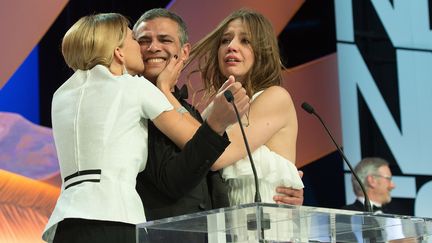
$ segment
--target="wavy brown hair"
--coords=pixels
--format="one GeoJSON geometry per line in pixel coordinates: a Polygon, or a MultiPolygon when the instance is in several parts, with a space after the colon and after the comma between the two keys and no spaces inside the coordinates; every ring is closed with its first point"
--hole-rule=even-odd
{"type": "Polygon", "coordinates": [[[243,82],[243,86],[250,97],[255,93],[274,85],[280,85],[282,81],[282,69],[284,68],[281,61],[276,36],[270,21],[261,14],[252,10],[246,9],[241,9],[232,13],[227,17],[210,33],[194,45],[191,51],[187,65],[195,60],[198,62],[196,69],[192,70],[189,75],[199,72],[203,81],[205,94],[204,97],[208,99],[214,96],[218,90],[227,79],[221,72],[218,65],[218,50],[221,43],[222,37],[230,22],[239,19],[245,24],[250,37],[251,45],[254,55],[255,61],[245,80],[243,82]]]}

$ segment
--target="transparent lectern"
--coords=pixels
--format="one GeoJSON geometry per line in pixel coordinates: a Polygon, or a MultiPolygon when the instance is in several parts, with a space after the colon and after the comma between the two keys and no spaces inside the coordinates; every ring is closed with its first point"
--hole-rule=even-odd
{"type": "Polygon", "coordinates": [[[395,215],[365,213],[361,212],[313,207],[284,205],[260,203],[254,203],[208,211],[143,223],[137,226],[137,242],[141,243],[156,242],[197,242],[220,243],[243,242],[432,242],[432,219],[395,215]]]}

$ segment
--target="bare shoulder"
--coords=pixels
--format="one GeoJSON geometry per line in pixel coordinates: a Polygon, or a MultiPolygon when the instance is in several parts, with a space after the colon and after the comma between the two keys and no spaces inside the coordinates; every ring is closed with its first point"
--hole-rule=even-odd
{"type": "Polygon", "coordinates": [[[280,86],[271,86],[263,91],[251,104],[251,108],[257,116],[265,117],[268,121],[271,117],[283,121],[285,125],[290,119],[294,119],[296,117],[296,113],[294,104],[290,94],[286,89],[280,86]]]}
{"type": "Polygon", "coordinates": [[[260,101],[265,102],[265,103],[270,102],[274,105],[292,105],[293,103],[291,96],[288,91],[284,88],[280,86],[271,86],[263,91],[263,92],[258,98],[262,100],[260,101]]]}

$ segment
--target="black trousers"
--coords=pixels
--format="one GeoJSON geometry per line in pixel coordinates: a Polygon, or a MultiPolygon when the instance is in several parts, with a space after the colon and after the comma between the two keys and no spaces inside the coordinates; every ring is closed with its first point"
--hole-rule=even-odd
{"type": "Polygon", "coordinates": [[[73,243],[77,242],[84,243],[136,243],[136,230],[135,225],[126,223],[105,221],[80,219],[70,218],[69,219],[65,219],[58,224],[53,243],[73,243]]]}

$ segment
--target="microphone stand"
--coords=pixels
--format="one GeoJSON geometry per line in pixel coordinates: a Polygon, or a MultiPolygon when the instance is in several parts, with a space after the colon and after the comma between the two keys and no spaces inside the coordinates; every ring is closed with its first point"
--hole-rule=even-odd
{"type": "MultiPolygon", "coordinates": [[[[258,178],[257,175],[256,170],[251,153],[247,139],[241,120],[238,110],[234,102],[234,98],[230,90],[225,90],[224,95],[227,101],[232,104],[233,107],[236,114],[244,142],[251,166],[254,178],[255,188],[256,189],[255,194],[254,202],[259,203],[261,202],[261,196],[259,190],[258,178]]],[[[257,221],[258,221],[261,222],[261,237],[264,241],[264,230],[270,229],[270,219],[268,213],[264,214],[262,207],[258,206],[259,210],[258,215],[254,214],[247,214],[247,226],[248,230],[256,230],[258,227],[257,221]],[[254,220],[256,215],[258,220],[256,221],[254,220]]]]}
{"type": "Polygon", "coordinates": [[[315,112],[313,107],[304,101],[301,106],[305,111],[316,116],[325,129],[327,133],[336,147],[339,153],[349,168],[352,174],[360,186],[365,198],[365,201],[364,208],[366,212],[373,212],[369,199],[363,184],[357,174],[352,167],[350,163],[341,149],[334,139],[331,133],[320,116],[315,112]]]}

